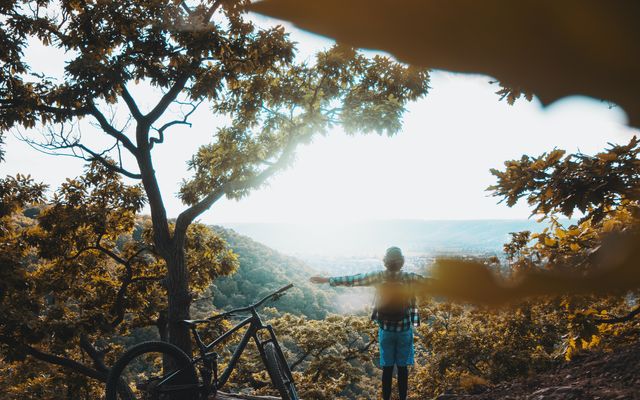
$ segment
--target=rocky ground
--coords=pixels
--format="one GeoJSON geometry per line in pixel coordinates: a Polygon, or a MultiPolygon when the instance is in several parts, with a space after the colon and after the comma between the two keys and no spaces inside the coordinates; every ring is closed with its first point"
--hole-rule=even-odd
{"type": "Polygon", "coordinates": [[[571,362],[560,365],[544,374],[540,374],[527,378],[504,383],[488,389],[482,393],[473,395],[459,395],[451,394],[438,396],[437,400],[461,399],[470,400],[604,400],[640,400],[640,342],[620,347],[616,352],[591,352],[577,355],[571,362]]]}

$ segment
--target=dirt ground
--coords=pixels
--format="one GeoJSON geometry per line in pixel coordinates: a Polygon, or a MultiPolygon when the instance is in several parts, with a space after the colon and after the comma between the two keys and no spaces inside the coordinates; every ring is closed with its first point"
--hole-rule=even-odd
{"type": "Polygon", "coordinates": [[[486,400],[602,400],[640,400],[640,342],[618,348],[616,352],[591,352],[579,354],[571,361],[560,365],[552,369],[548,373],[540,374],[527,378],[504,383],[488,389],[484,393],[473,395],[450,395],[440,396],[438,400],[453,399],[486,400]]]}

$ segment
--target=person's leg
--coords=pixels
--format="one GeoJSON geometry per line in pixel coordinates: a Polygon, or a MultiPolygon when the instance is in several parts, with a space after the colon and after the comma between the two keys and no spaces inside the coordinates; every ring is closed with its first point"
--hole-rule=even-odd
{"type": "Polygon", "coordinates": [[[390,400],[391,398],[392,388],[393,366],[384,366],[382,374],[382,386],[383,400],[390,400]]]}
{"type": "Polygon", "coordinates": [[[397,375],[399,398],[401,400],[406,400],[407,396],[408,386],[408,366],[397,366],[397,375]]]}
{"type": "Polygon", "coordinates": [[[397,336],[395,332],[386,331],[380,328],[379,331],[379,339],[380,365],[383,370],[382,375],[382,384],[383,400],[389,400],[391,395],[393,371],[396,357],[397,340],[397,336]]]}
{"type": "Polygon", "coordinates": [[[409,329],[408,331],[402,332],[399,335],[397,346],[397,361],[398,371],[397,377],[398,383],[398,389],[400,400],[406,400],[408,391],[408,366],[413,365],[414,361],[413,330],[409,329]]]}

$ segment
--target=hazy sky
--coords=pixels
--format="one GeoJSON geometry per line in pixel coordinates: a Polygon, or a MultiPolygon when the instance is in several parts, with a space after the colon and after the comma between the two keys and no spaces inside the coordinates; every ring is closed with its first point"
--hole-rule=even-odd
{"type": "MultiPolygon", "coordinates": [[[[335,222],[377,219],[500,219],[527,218],[530,212],[524,203],[511,209],[499,204],[484,190],[495,181],[488,169],[502,167],[504,161],[526,154],[536,155],[557,147],[573,152],[595,153],[606,147],[608,142],[623,143],[637,132],[625,127],[626,116],[620,108],[609,109],[606,103],[581,97],[567,98],[543,110],[538,101],[519,100],[514,106],[499,101],[489,77],[436,72],[432,73],[430,94],[420,101],[409,105],[402,132],[392,139],[375,135],[348,137],[338,129],[300,149],[294,167],[272,178],[269,186],[238,202],[222,200],[200,218],[207,223],[243,222],[335,222]]],[[[181,179],[189,176],[185,163],[199,146],[211,140],[215,125],[205,107],[195,115],[193,129],[177,129],[169,133],[164,143],[155,150],[154,160],[169,215],[175,216],[184,208],[175,197],[181,179]]],[[[7,162],[0,165],[0,174],[28,173],[54,187],[66,178],[81,173],[81,162],[72,158],[42,155],[10,135],[7,139],[7,162]]],[[[310,57],[316,50],[332,45],[329,41],[289,28],[299,45],[301,58],[310,57]]],[[[38,48],[26,54],[44,70],[53,67],[61,56],[50,50],[38,48]]],[[[157,100],[141,88],[137,97],[145,110],[157,100]]],[[[60,68],[48,70],[50,74],[60,73],[60,68]]],[[[91,127],[83,127],[85,134],[91,127]]]]}

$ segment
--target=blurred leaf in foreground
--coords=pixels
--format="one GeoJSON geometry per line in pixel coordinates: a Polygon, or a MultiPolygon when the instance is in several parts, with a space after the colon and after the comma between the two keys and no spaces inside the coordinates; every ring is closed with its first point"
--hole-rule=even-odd
{"type": "Polygon", "coordinates": [[[361,0],[339,1],[266,0],[250,5],[251,10],[273,17],[290,21],[301,28],[357,47],[387,51],[401,61],[431,68],[470,73],[482,73],[496,78],[506,88],[498,91],[499,95],[511,102],[522,94],[528,97],[533,91],[545,105],[569,95],[585,95],[610,101],[622,106],[628,114],[632,126],[640,126],[640,100],[637,95],[640,85],[637,73],[640,69],[640,3],[631,1],[579,0],[554,1],[550,0],[447,0],[361,0]]]}

